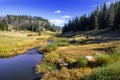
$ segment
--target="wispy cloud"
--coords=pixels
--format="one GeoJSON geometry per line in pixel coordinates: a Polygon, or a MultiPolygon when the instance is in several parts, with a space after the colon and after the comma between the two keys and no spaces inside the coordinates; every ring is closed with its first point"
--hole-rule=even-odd
{"type": "Polygon", "coordinates": [[[64,16],[61,17],[65,19],[67,18],[68,19],[72,17],[68,15],[64,15],[64,16]]]}
{"type": "Polygon", "coordinates": [[[61,11],[60,10],[57,10],[53,12],[55,13],[58,14],[56,13],[61,13],[61,11]]]}
{"type": "Polygon", "coordinates": [[[66,21],[65,20],[57,19],[54,19],[50,20],[51,23],[59,26],[65,25],[63,24],[66,23],[66,21]]]}

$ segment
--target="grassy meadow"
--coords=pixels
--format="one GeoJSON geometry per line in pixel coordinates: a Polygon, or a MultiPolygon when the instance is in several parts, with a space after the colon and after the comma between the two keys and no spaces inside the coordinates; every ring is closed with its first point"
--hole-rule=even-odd
{"type": "MultiPolygon", "coordinates": [[[[48,44],[41,47],[39,50],[41,53],[42,51],[45,56],[44,59],[43,64],[39,65],[37,65],[36,69],[36,73],[43,73],[43,76],[41,80],[80,80],[114,80],[112,79],[118,80],[120,79],[119,74],[120,76],[118,67],[120,67],[120,65],[114,66],[117,64],[119,64],[120,58],[120,41],[116,39],[120,36],[115,37],[117,38],[113,40],[111,35],[106,35],[110,37],[106,41],[100,40],[102,39],[98,37],[102,34],[94,36],[90,36],[87,38],[86,38],[87,36],[83,34],[73,33],[75,34],[68,34],[52,36],[51,39],[53,42],[52,44],[48,44]],[[71,40],[73,39],[77,40],[75,44],[71,44],[71,40]],[[91,56],[92,58],[91,60],[87,59],[86,56],[91,56]],[[65,36],[69,36],[68,38],[65,36]],[[112,76],[113,78],[110,77],[112,76]],[[98,39],[99,38],[99,41],[98,39]],[[66,65],[63,65],[64,64],[66,65]],[[107,74],[109,75],[106,75],[107,74]],[[114,74],[116,75],[113,75],[114,74]]],[[[106,37],[105,34],[104,36],[106,37]]]]}
{"type": "Polygon", "coordinates": [[[48,30],[47,32],[42,34],[39,36],[38,33],[36,33],[28,31],[11,32],[1,32],[0,30],[0,57],[3,57],[10,56],[22,53],[26,51],[27,49],[32,48],[38,46],[39,46],[46,43],[46,39],[47,39],[51,36],[50,34],[46,34],[46,33],[50,33],[48,30]]]}
{"type": "Polygon", "coordinates": [[[115,65],[120,63],[120,45],[119,36],[116,36],[116,38],[112,39],[114,37],[109,35],[105,36],[105,35],[103,36],[108,38],[107,39],[106,41],[100,40],[102,39],[98,37],[103,35],[90,36],[82,34],[77,33],[71,34],[66,34],[62,35],[56,34],[52,32],[48,31],[41,33],[41,35],[38,35],[38,33],[36,33],[28,31],[20,31],[18,32],[0,32],[0,57],[5,57],[19,54],[23,53],[28,49],[38,46],[40,46],[39,51],[44,53],[44,57],[43,61],[40,65],[36,65],[36,74],[42,73],[43,75],[41,79],[42,80],[88,80],[114,80],[112,79],[118,80],[120,79],[119,74],[120,76],[119,69],[120,65],[115,65]],[[49,44],[47,44],[47,39],[49,39],[53,41],[53,43],[49,44]],[[76,41],[76,43],[71,43],[71,39],[72,40],[75,39],[76,41]],[[92,59],[91,60],[86,57],[92,57],[92,59]]]}

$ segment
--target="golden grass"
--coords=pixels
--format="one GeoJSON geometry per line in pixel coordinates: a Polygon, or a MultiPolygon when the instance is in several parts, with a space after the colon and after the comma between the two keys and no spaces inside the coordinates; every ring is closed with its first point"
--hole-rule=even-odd
{"type": "Polygon", "coordinates": [[[89,55],[102,54],[110,52],[110,48],[111,50],[113,46],[114,47],[118,45],[120,45],[120,43],[116,42],[107,42],[109,43],[104,43],[96,44],[98,43],[90,44],[75,46],[71,45],[71,46],[60,47],[56,49],[58,50],[54,51],[60,55],[60,56],[64,57],[77,58],[78,56],[85,55],[89,55]]]}
{"type": "Polygon", "coordinates": [[[22,53],[26,51],[28,49],[34,47],[39,46],[46,43],[46,39],[47,39],[52,35],[47,35],[49,34],[45,35],[45,34],[40,36],[36,35],[37,36],[30,36],[30,37],[26,35],[31,34],[38,34],[33,32],[28,31],[24,31],[14,32],[1,32],[0,30],[0,57],[9,56],[22,53]]]}
{"type": "MultiPolygon", "coordinates": [[[[41,80],[79,80],[83,77],[83,73],[82,75],[81,70],[74,69],[70,69],[72,70],[65,68],[67,67],[62,67],[62,69],[57,71],[56,69],[56,71],[52,71],[48,72],[43,76],[41,80]]],[[[88,69],[87,70],[88,72],[88,69]]]]}

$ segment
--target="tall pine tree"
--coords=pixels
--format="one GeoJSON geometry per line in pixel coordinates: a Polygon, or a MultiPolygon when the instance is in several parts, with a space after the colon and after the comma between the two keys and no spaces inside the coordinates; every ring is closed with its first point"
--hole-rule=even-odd
{"type": "Polygon", "coordinates": [[[108,13],[107,23],[108,27],[112,27],[113,25],[115,14],[114,4],[112,3],[110,6],[108,13]]]}
{"type": "Polygon", "coordinates": [[[120,32],[120,3],[119,1],[118,7],[115,18],[114,23],[114,27],[113,25],[112,30],[119,30],[120,32]]]}

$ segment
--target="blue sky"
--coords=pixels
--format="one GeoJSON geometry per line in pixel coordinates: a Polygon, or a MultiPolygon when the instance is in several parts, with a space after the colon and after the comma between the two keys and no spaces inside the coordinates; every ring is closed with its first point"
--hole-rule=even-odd
{"type": "Polygon", "coordinates": [[[63,26],[65,22],[66,23],[69,19],[76,17],[74,16],[80,16],[86,13],[87,14],[88,14],[96,8],[96,6],[100,6],[99,5],[104,3],[105,2],[109,5],[110,3],[116,1],[114,0],[0,0],[0,15],[3,16],[8,14],[19,15],[27,15],[36,16],[40,16],[49,20],[50,22],[55,24],[59,26],[63,26]]]}

